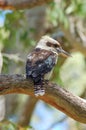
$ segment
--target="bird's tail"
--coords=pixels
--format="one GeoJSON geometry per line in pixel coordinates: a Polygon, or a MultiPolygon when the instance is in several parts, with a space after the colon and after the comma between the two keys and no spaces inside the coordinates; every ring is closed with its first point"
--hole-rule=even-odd
{"type": "Polygon", "coordinates": [[[43,96],[45,94],[45,90],[43,86],[41,85],[34,85],[34,88],[35,96],[43,96]]]}

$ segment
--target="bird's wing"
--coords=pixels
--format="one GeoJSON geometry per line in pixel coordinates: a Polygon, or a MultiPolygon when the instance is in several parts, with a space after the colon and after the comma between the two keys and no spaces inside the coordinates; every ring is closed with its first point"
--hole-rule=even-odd
{"type": "Polygon", "coordinates": [[[56,57],[54,53],[53,52],[41,49],[35,49],[33,52],[28,55],[26,66],[26,77],[29,78],[30,77],[34,79],[35,81],[37,79],[38,81],[38,78],[42,77],[52,69],[56,62],[56,57]]]}

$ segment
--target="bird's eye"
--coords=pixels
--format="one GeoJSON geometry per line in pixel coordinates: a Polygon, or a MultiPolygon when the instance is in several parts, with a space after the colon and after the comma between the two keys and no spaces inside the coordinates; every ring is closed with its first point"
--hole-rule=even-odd
{"type": "Polygon", "coordinates": [[[49,42],[45,43],[47,44],[47,46],[51,47],[51,43],[49,42]]]}
{"type": "Polygon", "coordinates": [[[54,46],[56,49],[58,47],[56,43],[54,46]]]}

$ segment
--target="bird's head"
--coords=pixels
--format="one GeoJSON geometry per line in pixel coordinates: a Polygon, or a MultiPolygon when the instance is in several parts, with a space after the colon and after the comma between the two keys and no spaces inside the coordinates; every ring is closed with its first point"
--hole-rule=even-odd
{"type": "Polygon", "coordinates": [[[36,47],[37,48],[39,48],[51,51],[54,53],[56,53],[58,56],[60,54],[64,56],[71,56],[69,53],[63,50],[59,42],[48,36],[43,36],[42,38],[38,43],[36,47]]]}

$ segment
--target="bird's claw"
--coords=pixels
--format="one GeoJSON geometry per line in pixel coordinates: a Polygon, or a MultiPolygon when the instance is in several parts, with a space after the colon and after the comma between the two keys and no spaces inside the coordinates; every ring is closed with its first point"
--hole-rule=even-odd
{"type": "Polygon", "coordinates": [[[48,84],[49,80],[43,80],[42,83],[42,85],[48,84]]]}

